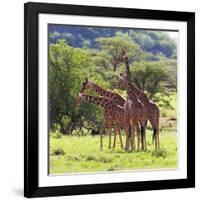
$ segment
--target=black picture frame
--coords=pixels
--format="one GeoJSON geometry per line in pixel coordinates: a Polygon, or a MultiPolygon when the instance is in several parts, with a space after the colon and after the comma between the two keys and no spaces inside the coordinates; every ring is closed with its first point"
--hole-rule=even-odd
{"type": "Polygon", "coordinates": [[[74,195],[100,193],[135,191],[152,190],[195,187],[195,13],[191,12],[184,12],[168,11],[120,8],[96,7],[92,6],[70,5],[57,4],[35,3],[28,2],[24,6],[24,197],[31,197],[55,196],[64,195],[74,195]],[[40,13],[61,14],[67,14],[83,16],[85,15],[90,16],[120,17],[127,18],[151,19],[158,20],[181,21],[187,22],[187,105],[187,179],[163,180],[136,182],[127,182],[98,184],[50,187],[39,187],[38,182],[38,161],[39,163],[38,156],[38,115],[39,111],[38,102],[38,88],[39,84],[38,79],[38,16],[40,13]]]}

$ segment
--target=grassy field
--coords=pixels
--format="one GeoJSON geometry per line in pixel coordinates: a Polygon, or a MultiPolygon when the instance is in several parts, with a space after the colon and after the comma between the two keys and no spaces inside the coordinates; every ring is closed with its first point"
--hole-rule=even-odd
{"type": "MultiPolygon", "coordinates": [[[[117,144],[115,149],[108,149],[108,136],[104,136],[103,143],[104,141],[104,147],[103,151],[100,151],[99,144],[99,136],[66,136],[60,135],[59,137],[55,137],[54,133],[51,133],[50,140],[50,174],[54,174],[90,172],[108,171],[121,170],[152,169],[175,168],[177,167],[177,136],[176,131],[172,131],[166,130],[161,132],[160,137],[161,144],[161,148],[159,152],[159,156],[155,155],[154,147],[151,143],[151,138],[152,134],[149,129],[147,132],[147,145],[148,150],[145,152],[138,151],[130,152],[126,152],[120,148],[119,142],[119,138],[117,138],[117,144]]],[[[123,136],[123,141],[125,141],[125,136],[123,136]]]]}

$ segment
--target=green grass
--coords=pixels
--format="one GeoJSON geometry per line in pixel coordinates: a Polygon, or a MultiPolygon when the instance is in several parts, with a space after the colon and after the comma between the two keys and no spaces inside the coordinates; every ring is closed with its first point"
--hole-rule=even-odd
{"type": "MultiPolygon", "coordinates": [[[[164,131],[160,134],[161,148],[157,157],[155,154],[154,147],[151,143],[151,139],[152,133],[149,131],[147,131],[147,145],[148,150],[145,152],[139,151],[130,152],[126,152],[120,148],[119,139],[117,136],[117,144],[115,149],[108,149],[108,136],[104,136],[103,141],[103,151],[100,151],[99,144],[99,136],[63,136],[58,138],[51,136],[54,134],[51,134],[50,139],[50,174],[77,173],[88,172],[111,171],[117,170],[150,169],[177,168],[177,136],[175,131],[164,131]]],[[[123,140],[125,143],[125,136],[123,136],[123,140]]]]}

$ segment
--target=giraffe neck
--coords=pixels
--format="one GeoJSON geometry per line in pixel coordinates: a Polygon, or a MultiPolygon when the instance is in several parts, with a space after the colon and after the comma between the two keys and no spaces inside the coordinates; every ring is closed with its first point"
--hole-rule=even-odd
{"type": "MultiPolygon", "coordinates": [[[[138,97],[142,103],[148,103],[149,101],[145,93],[141,90],[134,84],[132,83],[131,78],[130,69],[128,57],[126,58],[125,59],[126,76],[126,79],[129,86],[129,90],[128,88],[127,93],[128,93],[128,89],[130,93],[132,92],[130,91],[134,91],[132,93],[134,93],[134,96],[135,94],[137,98],[138,97]]],[[[129,95],[132,97],[133,100],[133,94],[132,94],[129,95]]]]}
{"type": "Polygon", "coordinates": [[[126,80],[126,86],[127,94],[130,100],[134,103],[138,103],[138,99],[136,94],[135,93],[134,88],[133,88],[131,83],[126,80]]]}
{"type": "Polygon", "coordinates": [[[140,100],[143,104],[145,104],[149,103],[149,100],[144,92],[141,90],[134,84],[130,81],[126,80],[126,83],[127,93],[130,99],[132,99],[132,100],[136,98],[140,100]]]}
{"type": "Polygon", "coordinates": [[[91,82],[90,85],[91,83],[91,89],[92,89],[96,92],[102,96],[110,98],[113,98],[115,95],[116,94],[111,92],[107,90],[106,90],[95,84],[91,82]]]}
{"type": "Polygon", "coordinates": [[[125,62],[126,74],[126,78],[129,83],[131,80],[130,69],[129,62],[128,58],[125,58],[125,62]]]}
{"type": "Polygon", "coordinates": [[[84,101],[93,103],[94,105],[98,105],[104,108],[105,109],[110,102],[111,104],[111,100],[107,98],[103,97],[98,97],[85,94],[82,94],[81,97],[82,100],[84,101]]]}

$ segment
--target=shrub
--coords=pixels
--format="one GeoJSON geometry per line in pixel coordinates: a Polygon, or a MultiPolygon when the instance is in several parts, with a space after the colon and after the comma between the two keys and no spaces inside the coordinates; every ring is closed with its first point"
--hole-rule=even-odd
{"type": "Polygon", "coordinates": [[[108,168],[107,171],[114,171],[116,169],[112,166],[108,168]]]}
{"type": "Polygon", "coordinates": [[[55,148],[57,149],[53,149],[51,153],[51,156],[54,156],[65,155],[65,151],[64,153],[63,149],[59,148],[55,148]]]}
{"type": "Polygon", "coordinates": [[[62,137],[62,133],[61,132],[56,130],[55,135],[54,133],[53,138],[58,139],[60,139],[62,137]]]}
{"type": "Polygon", "coordinates": [[[58,139],[62,137],[62,133],[60,131],[60,125],[56,124],[54,124],[54,125],[50,132],[50,137],[52,137],[56,139],[58,139]]]}
{"type": "Polygon", "coordinates": [[[88,155],[86,158],[86,161],[98,161],[96,157],[92,155],[88,155]]]}

